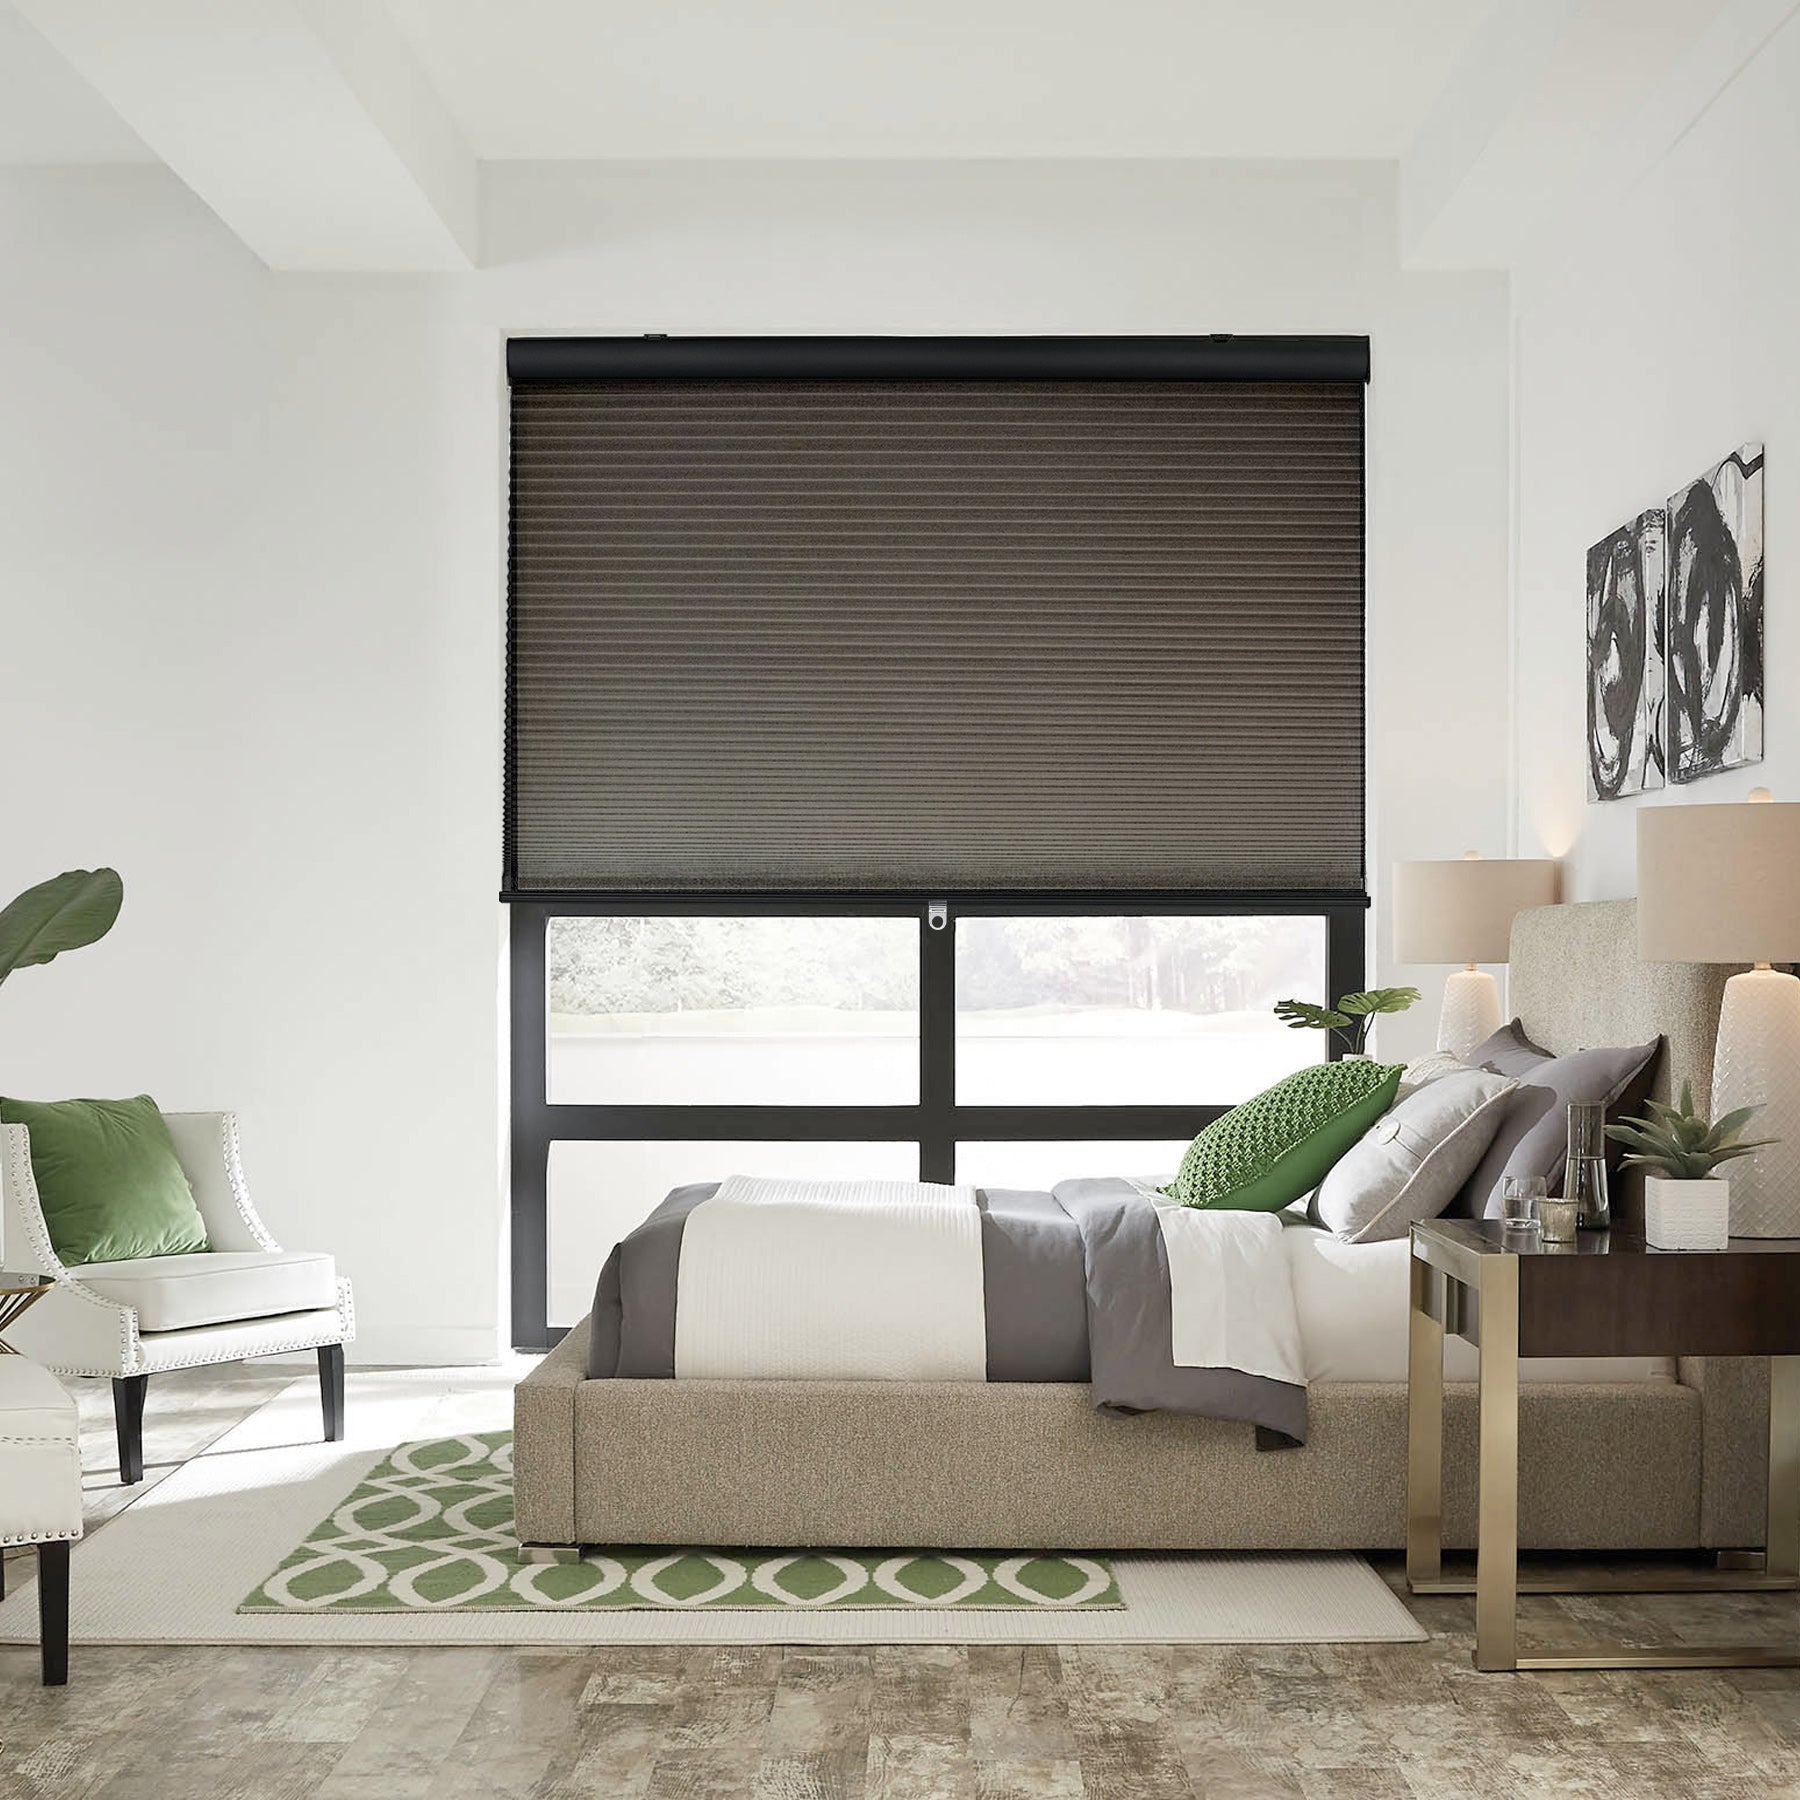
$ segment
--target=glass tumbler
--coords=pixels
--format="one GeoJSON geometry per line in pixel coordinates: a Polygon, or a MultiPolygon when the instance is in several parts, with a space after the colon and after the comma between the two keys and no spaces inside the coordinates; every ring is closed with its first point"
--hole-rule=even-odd
{"type": "Polygon", "coordinates": [[[1508,1234],[1536,1236],[1540,1228],[1539,1205],[1547,1196],[1547,1184],[1543,1177],[1508,1177],[1503,1181],[1501,1199],[1501,1218],[1508,1234]]]}

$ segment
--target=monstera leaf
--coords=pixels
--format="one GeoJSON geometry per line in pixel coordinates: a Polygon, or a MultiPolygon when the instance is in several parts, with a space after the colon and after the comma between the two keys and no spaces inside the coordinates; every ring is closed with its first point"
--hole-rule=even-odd
{"type": "Polygon", "coordinates": [[[119,914],[123,895],[121,878],[113,869],[72,870],[28,889],[0,912],[0,983],[18,969],[48,962],[61,953],[91,944],[106,934],[119,914]]]}
{"type": "Polygon", "coordinates": [[[1354,1017],[1403,1012],[1420,999],[1420,992],[1416,987],[1405,986],[1353,993],[1342,997],[1337,1002],[1337,1010],[1354,1017]]]}
{"type": "Polygon", "coordinates": [[[1294,999],[1283,999],[1274,1006],[1275,1015],[1292,1029],[1307,1029],[1332,1030],[1351,1025],[1352,1020],[1346,1011],[1338,1011],[1294,999]]]}

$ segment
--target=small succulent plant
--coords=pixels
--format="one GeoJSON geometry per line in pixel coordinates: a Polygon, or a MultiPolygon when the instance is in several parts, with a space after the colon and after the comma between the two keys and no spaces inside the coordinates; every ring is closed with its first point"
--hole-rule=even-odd
{"type": "Polygon", "coordinates": [[[1708,1180],[1719,1165],[1778,1140],[1734,1141],[1760,1106],[1741,1107],[1710,1123],[1694,1107],[1690,1082],[1684,1082],[1678,1105],[1647,1101],[1647,1116],[1607,1126],[1607,1137],[1628,1147],[1623,1164],[1640,1167],[1671,1180],[1708,1180]]]}

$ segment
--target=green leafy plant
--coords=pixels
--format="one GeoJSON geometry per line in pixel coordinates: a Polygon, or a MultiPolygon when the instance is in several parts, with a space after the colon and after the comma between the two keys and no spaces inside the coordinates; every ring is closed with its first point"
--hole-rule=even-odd
{"type": "Polygon", "coordinates": [[[91,944],[106,935],[119,915],[123,897],[122,880],[115,870],[71,870],[28,889],[0,911],[0,982],[21,968],[47,963],[62,953],[91,944]]]}
{"type": "Polygon", "coordinates": [[[1684,1082],[1678,1106],[1654,1101],[1646,1102],[1647,1115],[1607,1127],[1607,1137],[1628,1147],[1622,1163],[1640,1167],[1671,1180],[1706,1180],[1722,1164],[1779,1140],[1734,1141],[1760,1107],[1752,1105],[1731,1111],[1712,1123],[1695,1111],[1690,1082],[1684,1082]]]}
{"type": "Polygon", "coordinates": [[[1349,1051],[1361,1054],[1374,1019],[1379,1014],[1404,1012],[1421,998],[1417,987],[1404,986],[1353,993],[1343,996],[1330,1008],[1292,999],[1279,1000],[1274,1009],[1275,1015],[1291,1029],[1315,1029],[1343,1037],[1349,1051]]]}

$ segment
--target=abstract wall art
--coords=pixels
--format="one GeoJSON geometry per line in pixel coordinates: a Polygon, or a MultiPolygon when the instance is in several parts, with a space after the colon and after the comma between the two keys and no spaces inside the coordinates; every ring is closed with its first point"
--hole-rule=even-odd
{"type": "Polygon", "coordinates": [[[1762,761],[1764,741],[1764,453],[1762,444],[1748,444],[1673,496],[1668,503],[1666,639],[1666,750],[1669,777],[1684,784],[1727,769],[1762,761]]]}
{"type": "Polygon", "coordinates": [[[1643,513],[1588,550],[1586,579],[1588,799],[1612,800],[1664,786],[1664,627],[1667,515],[1660,507],[1643,513]]]}

